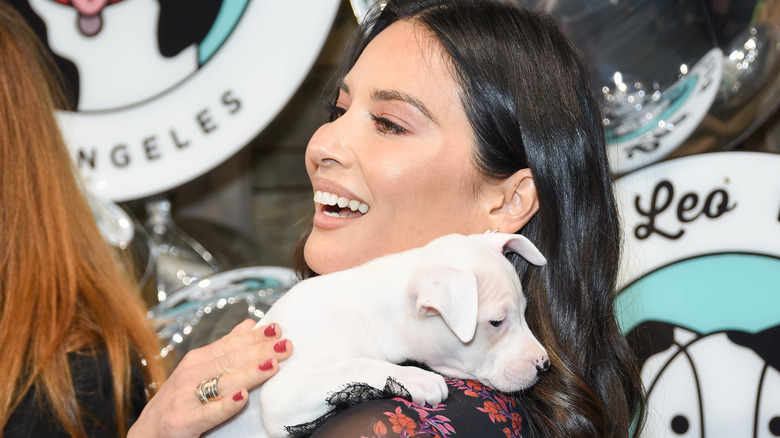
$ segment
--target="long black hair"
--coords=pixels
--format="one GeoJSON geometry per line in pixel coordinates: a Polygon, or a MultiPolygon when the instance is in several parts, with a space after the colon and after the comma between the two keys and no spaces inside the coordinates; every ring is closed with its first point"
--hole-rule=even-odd
{"type": "Polygon", "coordinates": [[[407,19],[428,29],[450,57],[456,81],[461,88],[461,100],[476,137],[473,161],[484,177],[498,182],[525,168],[531,168],[538,194],[540,210],[521,231],[541,249],[549,264],[541,268],[529,269],[521,257],[512,259],[529,300],[527,315],[531,328],[550,353],[553,364],[549,373],[521,397],[531,417],[528,425],[534,435],[566,437],[624,437],[639,434],[644,418],[644,398],[637,364],[618,327],[613,311],[621,237],[599,110],[590,85],[589,73],[580,54],[551,17],[502,1],[452,0],[392,0],[366,18],[347,50],[340,74],[344,77],[373,38],[394,22],[407,19]]]}

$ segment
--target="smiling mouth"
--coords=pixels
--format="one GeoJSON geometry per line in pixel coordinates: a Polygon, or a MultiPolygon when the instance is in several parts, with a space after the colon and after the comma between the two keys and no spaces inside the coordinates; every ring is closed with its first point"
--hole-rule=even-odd
{"type": "Polygon", "coordinates": [[[338,195],[320,191],[315,191],[314,198],[314,202],[322,205],[322,213],[327,216],[332,217],[342,218],[361,217],[369,211],[369,206],[365,203],[344,197],[339,197],[338,195]]]}

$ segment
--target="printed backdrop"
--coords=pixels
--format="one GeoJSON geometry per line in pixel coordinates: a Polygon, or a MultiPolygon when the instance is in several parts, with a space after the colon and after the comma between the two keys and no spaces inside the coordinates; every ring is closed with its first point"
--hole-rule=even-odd
{"type": "Polygon", "coordinates": [[[740,437],[766,438],[780,436],[780,156],[766,153],[720,152],[678,159],[655,165],[621,178],[615,183],[625,234],[625,242],[620,295],[617,302],[619,320],[643,363],[642,376],[649,394],[650,421],[646,437],[740,437]]]}
{"type": "Polygon", "coordinates": [[[74,111],[62,111],[59,115],[66,140],[93,194],[119,202],[146,197],[175,187],[210,170],[237,152],[259,133],[285,105],[310,70],[330,30],[340,1],[336,0],[198,0],[197,8],[188,0],[11,0],[36,28],[62,66],[74,98],[74,111]]]}

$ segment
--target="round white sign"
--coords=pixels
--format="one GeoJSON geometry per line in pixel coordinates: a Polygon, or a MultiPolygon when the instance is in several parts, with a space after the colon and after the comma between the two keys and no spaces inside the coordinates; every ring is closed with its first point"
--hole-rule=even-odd
{"type": "MultiPolygon", "coordinates": [[[[32,11],[43,20],[47,30],[48,45],[55,54],[73,63],[78,71],[78,111],[58,113],[60,124],[72,154],[90,189],[100,196],[117,201],[147,197],[173,188],[210,170],[234,154],[251,140],[276,116],[304,79],[320,51],[333,23],[339,0],[235,0],[211,1],[213,12],[207,34],[199,42],[162,54],[177,42],[161,41],[171,21],[192,19],[205,6],[181,15],[165,4],[178,3],[152,0],[103,0],[99,1],[67,0],[28,0],[32,11]]],[[[194,7],[186,2],[177,2],[190,9],[194,7]]],[[[167,30],[175,38],[180,32],[167,30]]]]}
{"type": "Polygon", "coordinates": [[[701,437],[780,437],[780,326],[780,155],[764,153],[721,152],[676,159],[637,171],[617,180],[615,185],[624,231],[624,255],[621,270],[621,291],[616,301],[618,318],[642,364],[642,378],[648,393],[648,424],[644,437],[696,436],[701,437]]]}

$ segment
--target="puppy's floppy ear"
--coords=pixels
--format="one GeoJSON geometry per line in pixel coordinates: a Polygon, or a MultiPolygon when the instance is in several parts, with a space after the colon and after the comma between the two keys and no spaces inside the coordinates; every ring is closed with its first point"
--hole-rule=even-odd
{"type": "Polygon", "coordinates": [[[508,249],[518,254],[531,263],[538,266],[545,265],[547,262],[545,258],[532,242],[525,237],[519,234],[495,233],[487,233],[483,234],[474,234],[469,236],[481,241],[499,253],[503,253],[504,249],[508,249]]]}
{"type": "Polygon", "coordinates": [[[435,267],[419,274],[412,280],[412,296],[417,298],[415,303],[417,312],[430,316],[435,315],[440,315],[450,328],[462,342],[466,343],[472,340],[476,330],[478,315],[478,301],[477,280],[473,273],[446,267],[435,267]]]}

